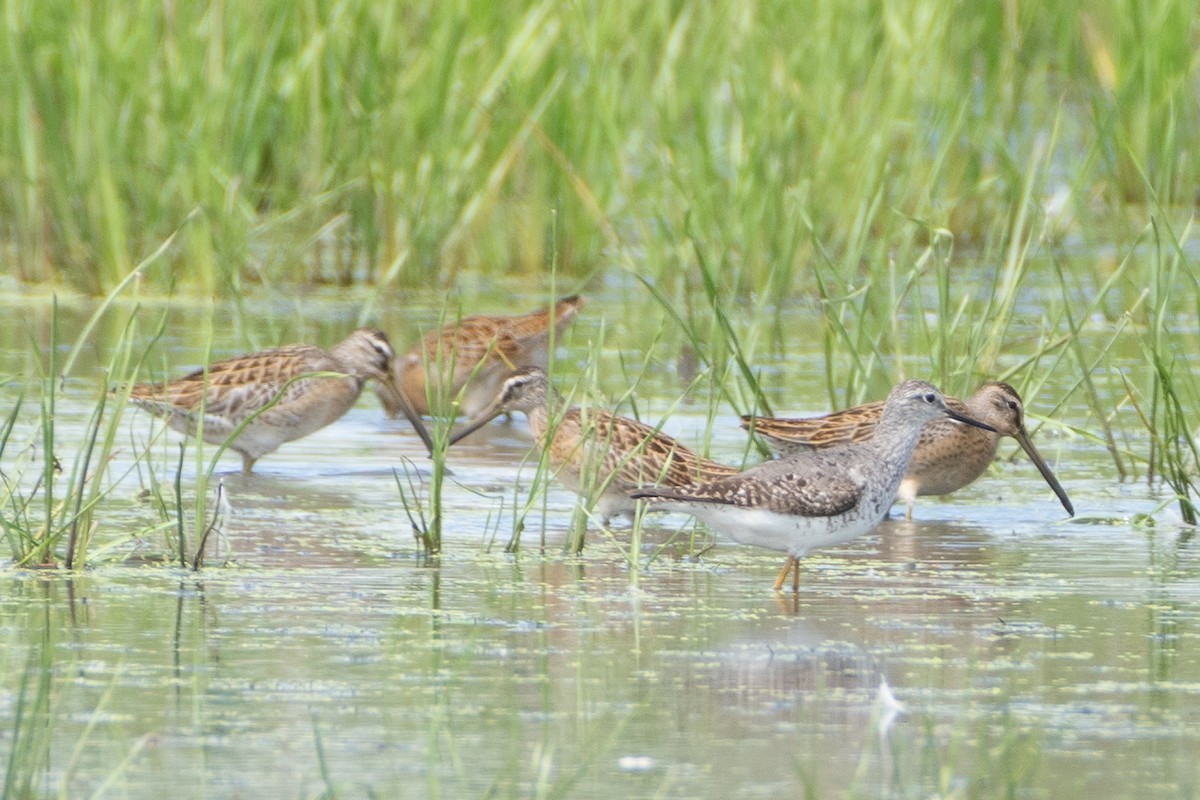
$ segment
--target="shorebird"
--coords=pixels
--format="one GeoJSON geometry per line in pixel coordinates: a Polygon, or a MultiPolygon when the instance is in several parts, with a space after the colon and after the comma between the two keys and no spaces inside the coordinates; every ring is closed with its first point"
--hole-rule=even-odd
{"type": "MultiPolygon", "coordinates": [[[[193,436],[201,426],[204,442],[222,444],[237,431],[229,447],[243,456],[243,473],[250,473],[256,461],[288,441],[299,439],[339,419],[355,404],[366,381],[388,382],[394,353],[385,333],[364,327],[327,351],[312,345],[296,344],[222,360],[179,379],[157,384],[137,384],[130,391],[130,402],[164,419],[171,429],[193,436]]],[[[428,450],[431,446],[430,438],[418,414],[403,405],[399,409],[407,415],[428,450]]]]}
{"type": "MultiPolygon", "coordinates": [[[[971,483],[981,476],[995,458],[1000,438],[1009,435],[1017,440],[1057,496],[1069,515],[1075,514],[1071,500],[1025,431],[1022,399],[1014,388],[1003,382],[990,382],[984,384],[964,402],[952,397],[945,397],[948,408],[989,424],[995,431],[962,425],[949,419],[935,419],[923,428],[906,474],[896,496],[906,504],[906,517],[911,518],[914,500],[918,496],[949,494],[971,483]]],[[[794,419],[743,416],[742,426],[762,436],[781,455],[828,447],[871,438],[884,409],[884,403],[876,402],[818,417],[794,419]]]]}
{"type": "Polygon", "coordinates": [[[427,334],[406,354],[396,359],[394,382],[377,384],[377,392],[388,414],[393,417],[400,409],[401,395],[418,414],[442,413],[474,417],[496,397],[503,379],[515,369],[525,366],[547,367],[551,332],[558,338],[586,301],[580,294],[558,300],[552,311],[544,309],[520,316],[472,316],[427,334]],[[445,402],[450,403],[450,408],[438,407],[445,402]]]}
{"type": "Polygon", "coordinates": [[[613,516],[634,514],[637,504],[630,494],[644,486],[682,487],[735,475],[739,470],[702,457],[668,435],[641,422],[604,411],[574,407],[562,410],[563,400],[549,382],[546,372],[540,367],[526,367],[513,372],[502,384],[492,403],[451,437],[451,445],[465,438],[499,414],[519,411],[525,413],[537,443],[547,451],[553,476],[582,497],[596,496],[595,507],[605,525],[613,516]]]}
{"type": "Polygon", "coordinates": [[[886,516],[906,471],[924,424],[944,415],[976,427],[990,427],[948,407],[940,390],[925,381],[910,380],[895,386],[888,397],[872,438],[817,451],[797,453],[755,466],[733,476],[691,487],[645,488],[632,492],[633,499],[646,499],[661,509],[689,513],[738,542],[787,552],[788,558],[774,586],[778,592],[791,569],[796,569],[792,590],[799,591],[799,559],[813,549],[843,543],[872,529],[886,516]]]}

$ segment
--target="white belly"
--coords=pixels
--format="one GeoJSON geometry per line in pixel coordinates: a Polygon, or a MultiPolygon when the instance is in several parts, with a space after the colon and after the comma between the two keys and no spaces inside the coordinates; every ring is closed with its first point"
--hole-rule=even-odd
{"type": "Polygon", "coordinates": [[[776,513],[771,511],[726,505],[697,505],[679,503],[665,505],[669,508],[693,514],[715,530],[738,542],[784,552],[800,558],[812,550],[846,542],[873,529],[882,519],[884,515],[865,514],[856,508],[844,514],[832,517],[806,517],[776,513]]]}

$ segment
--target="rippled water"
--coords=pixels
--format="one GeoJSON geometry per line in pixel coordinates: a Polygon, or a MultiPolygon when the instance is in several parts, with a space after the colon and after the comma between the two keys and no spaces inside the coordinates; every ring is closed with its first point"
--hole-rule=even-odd
{"type": "MultiPolygon", "coordinates": [[[[432,564],[419,557],[392,471],[406,457],[417,472],[429,466],[404,422],[384,420],[373,398],[366,398],[341,422],[262,459],[254,476],[241,476],[234,455],[221,465],[228,515],[205,570],[195,573],[140,561],[163,550],[163,534],[134,536],[155,520],[134,474],[119,483],[97,536],[125,555],[70,578],[57,571],[0,570],[0,765],[42,763],[31,783],[35,796],[250,797],[602,796],[659,797],[901,796],[1194,796],[1200,781],[1200,569],[1195,546],[1168,506],[1149,528],[1130,523],[1162,501],[1141,482],[1118,483],[1101,444],[1047,427],[1036,437],[1080,511],[1071,522],[1013,442],[988,476],[950,498],[919,501],[913,521],[891,520],[867,537],[805,558],[798,597],[770,590],[783,556],[722,541],[674,516],[650,517],[634,557],[628,529],[592,533],[581,558],[561,554],[575,496],[554,484],[530,513],[517,556],[502,552],[535,469],[514,470],[528,450],[523,421],[495,424],[450,457],[445,554],[432,564]],[[32,706],[44,674],[48,708],[32,706]]],[[[780,410],[822,410],[818,353],[768,365],[790,382],[773,397],[780,410]]],[[[60,441],[81,431],[104,378],[69,382],[58,409],[60,441]]],[[[604,320],[627,325],[622,296],[595,298],[562,352],[570,364],[604,320]]],[[[157,351],[181,369],[202,359],[197,311],[157,351]]],[[[745,443],[732,412],[723,408],[712,424],[715,456],[740,460],[745,443]]],[[[707,408],[681,406],[665,427],[692,442],[708,430],[707,408]]],[[[644,402],[661,415],[683,388],[667,370],[650,382],[644,402]]],[[[0,371],[23,375],[28,348],[12,329],[0,371]]],[[[177,435],[154,443],[163,474],[175,467],[177,435]]],[[[13,306],[5,319],[48,340],[43,310],[31,326],[13,306]]],[[[131,443],[155,430],[142,414],[123,422],[131,443]]],[[[331,303],[321,325],[343,332],[355,323],[331,303]]],[[[217,334],[217,354],[239,352],[240,333],[217,334]]],[[[420,320],[384,321],[400,343],[420,320]]],[[[1092,428],[1081,407],[1060,412],[1076,428],[1092,428]]],[[[0,388],[11,403],[21,381],[0,388]]],[[[64,328],[87,313],[66,311],[64,328]]],[[[1035,413],[1050,399],[1026,398],[1035,413]]]]}

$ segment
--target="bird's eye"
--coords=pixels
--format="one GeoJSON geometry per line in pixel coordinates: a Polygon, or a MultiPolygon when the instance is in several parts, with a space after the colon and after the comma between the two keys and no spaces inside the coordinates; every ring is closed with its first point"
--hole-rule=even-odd
{"type": "Polygon", "coordinates": [[[936,404],[936,395],[931,392],[929,393],[925,393],[922,398],[924,401],[930,404],[936,404]]]}

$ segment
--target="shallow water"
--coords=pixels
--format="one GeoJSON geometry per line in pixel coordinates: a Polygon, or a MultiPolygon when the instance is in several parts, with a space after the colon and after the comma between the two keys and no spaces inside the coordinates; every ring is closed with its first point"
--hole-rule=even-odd
{"type": "MultiPolygon", "coordinates": [[[[1152,528],[1132,524],[1162,502],[1143,482],[1118,483],[1100,444],[1047,426],[1036,437],[1080,512],[1069,522],[1033,467],[1011,442],[989,475],[948,499],[921,499],[912,522],[894,519],[852,543],[805,558],[799,596],[770,590],[783,556],[722,541],[674,516],[650,517],[631,566],[629,530],[593,531],[581,558],[561,554],[575,497],[555,484],[529,514],[517,556],[502,552],[535,470],[513,471],[528,451],[523,422],[497,423],[453,453],[445,492],[446,552],[432,564],[419,556],[392,472],[406,457],[419,473],[429,466],[404,422],[384,420],[371,397],[337,424],[264,458],[253,476],[241,476],[234,455],[222,462],[226,521],[201,573],[140,562],[163,551],[166,535],[141,533],[156,520],[135,473],[119,482],[96,539],[115,542],[103,563],[70,579],[58,571],[0,570],[0,764],[40,764],[30,781],[35,796],[314,797],[329,789],[343,797],[505,796],[780,797],[810,788],[819,796],[1193,796],[1200,783],[1200,560],[1170,507],[1156,513],[1152,528]],[[49,710],[30,707],[45,673],[49,710]],[[884,682],[902,708],[884,703],[884,682]]],[[[61,447],[81,431],[103,381],[101,343],[63,390],[57,422],[61,447]]],[[[818,352],[767,365],[788,382],[771,397],[781,411],[823,410],[818,352]]],[[[185,313],[155,357],[180,371],[202,360],[204,312],[185,313]]],[[[595,297],[561,351],[567,364],[576,363],[602,317],[625,325],[624,296],[595,297]]],[[[0,372],[24,374],[25,328],[49,338],[45,318],[13,307],[0,372]]],[[[720,458],[741,459],[745,442],[730,409],[718,408],[710,448],[720,458]]],[[[683,389],[670,370],[659,370],[642,397],[645,415],[657,420],[683,389]]],[[[700,440],[710,421],[703,402],[680,406],[665,427],[688,441],[700,440]]],[[[327,342],[354,325],[348,309],[331,302],[316,327],[327,342]]],[[[153,442],[155,468],[173,475],[179,437],[169,432],[153,442]]],[[[156,429],[141,413],[122,422],[130,442],[148,440],[156,429]]],[[[216,336],[217,355],[244,351],[247,327],[216,336]]],[[[1068,405],[1059,414],[1069,424],[1091,430],[1084,409],[1068,405]]],[[[286,329],[295,322],[262,314],[259,331],[286,329]]],[[[399,343],[412,339],[410,324],[384,321],[399,343]]],[[[87,316],[84,308],[63,310],[64,330],[87,316]]],[[[1051,405],[1049,398],[1026,398],[1033,413],[1051,405]]],[[[9,382],[0,393],[11,402],[20,382],[9,382]]],[[[189,449],[184,486],[196,475],[189,449]]]]}

